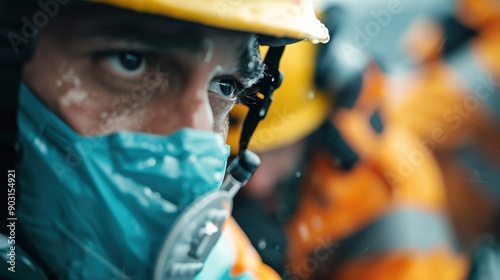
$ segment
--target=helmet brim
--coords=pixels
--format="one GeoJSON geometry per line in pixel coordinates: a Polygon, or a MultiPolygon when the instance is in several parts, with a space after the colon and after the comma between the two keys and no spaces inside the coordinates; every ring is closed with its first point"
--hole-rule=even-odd
{"type": "Polygon", "coordinates": [[[242,0],[191,0],[187,1],[171,0],[89,0],[89,1],[111,5],[139,12],[165,16],[181,20],[193,22],[224,29],[241,31],[261,35],[263,44],[270,45],[282,45],[305,39],[315,43],[326,43],[329,39],[328,29],[316,18],[311,1],[307,0],[298,1],[282,0],[256,0],[252,1],[242,0]]]}

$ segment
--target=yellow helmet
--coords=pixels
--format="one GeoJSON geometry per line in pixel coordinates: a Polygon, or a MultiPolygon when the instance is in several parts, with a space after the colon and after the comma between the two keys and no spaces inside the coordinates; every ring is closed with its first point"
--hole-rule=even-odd
{"type": "Polygon", "coordinates": [[[304,39],[314,42],[327,42],[329,38],[328,30],[315,16],[313,5],[313,0],[90,0],[90,1],[107,4],[140,12],[149,13],[226,29],[235,30],[281,38],[304,39]]]}
{"type": "MultiPolygon", "coordinates": [[[[274,94],[274,100],[271,105],[265,119],[260,122],[249,143],[249,149],[256,152],[263,152],[288,145],[306,136],[318,128],[325,119],[331,107],[331,98],[326,94],[315,90],[313,85],[316,54],[316,45],[305,42],[299,42],[294,44],[287,46],[281,60],[280,67],[284,75],[283,83],[274,94]]],[[[243,124],[248,108],[243,105],[236,105],[231,112],[231,122],[227,142],[231,147],[231,154],[238,154],[239,141],[243,124]]],[[[261,47],[261,53],[265,53],[265,47],[261,47]]]]}

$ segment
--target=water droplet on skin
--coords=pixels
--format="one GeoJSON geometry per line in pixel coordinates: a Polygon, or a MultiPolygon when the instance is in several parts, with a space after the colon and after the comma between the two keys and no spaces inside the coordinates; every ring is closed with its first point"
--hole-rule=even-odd
{"type": "Polygon", "coordinates": [[[68,106],[75,103],[81,103],[86,99],[88,98],[88,92],[77,88],[73,88],[68,91],[65,95],[61,97],[60,101],[63,107],[64,106],[68,106]]]}
{"type": "Polygon", "coordinates": [[[81,86],[81,82],[80,78],[75,75],[75,71],[73,68],[69,68],[64,74],[62,78],[65,82],[70,83],[72,83],[74,87],[79,87],[81,86]]]}

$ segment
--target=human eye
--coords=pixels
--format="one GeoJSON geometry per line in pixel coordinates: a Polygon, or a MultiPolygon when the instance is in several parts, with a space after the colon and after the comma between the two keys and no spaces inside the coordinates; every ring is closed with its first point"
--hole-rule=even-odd
{"type": "Polygon", "coordinates": [[[98,55],[100,62],[108,69],[121,78],[134,78],[141,77],[145,76],[149,68],[149,55],[145,53],[130,51],[110,51],[98,55]]]}
{"type": "Polygon", "coordinates": [[[233,78],[227,77],[223,77],[221,78],[216,78],[211,81],[208,90],[215,93],[224,98],[230,100],[236,100],[239,96],[243,89],[242,84],[233,78]]]}

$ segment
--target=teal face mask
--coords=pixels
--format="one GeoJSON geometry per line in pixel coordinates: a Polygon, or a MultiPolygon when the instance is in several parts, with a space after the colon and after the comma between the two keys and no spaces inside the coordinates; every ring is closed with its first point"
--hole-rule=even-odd
{"type": "Polygon", "coordinates": [[[223,178],[229,150],[219,134],[189,129],[183,129],[169,136],[158,136],[140,133],[122,132],[103,136],[85,137],[77,134],[45,106],[24,84],[20,94],[20,105],[19,122],[22,157],[19,168],[21,189],[19,201],[18,220],[39,257],[62,279],[125,279],[129,276],[135,279],[151,279],[158,252],[167,232],[182,210],[200,196],[218,188],[223,178]]]}

